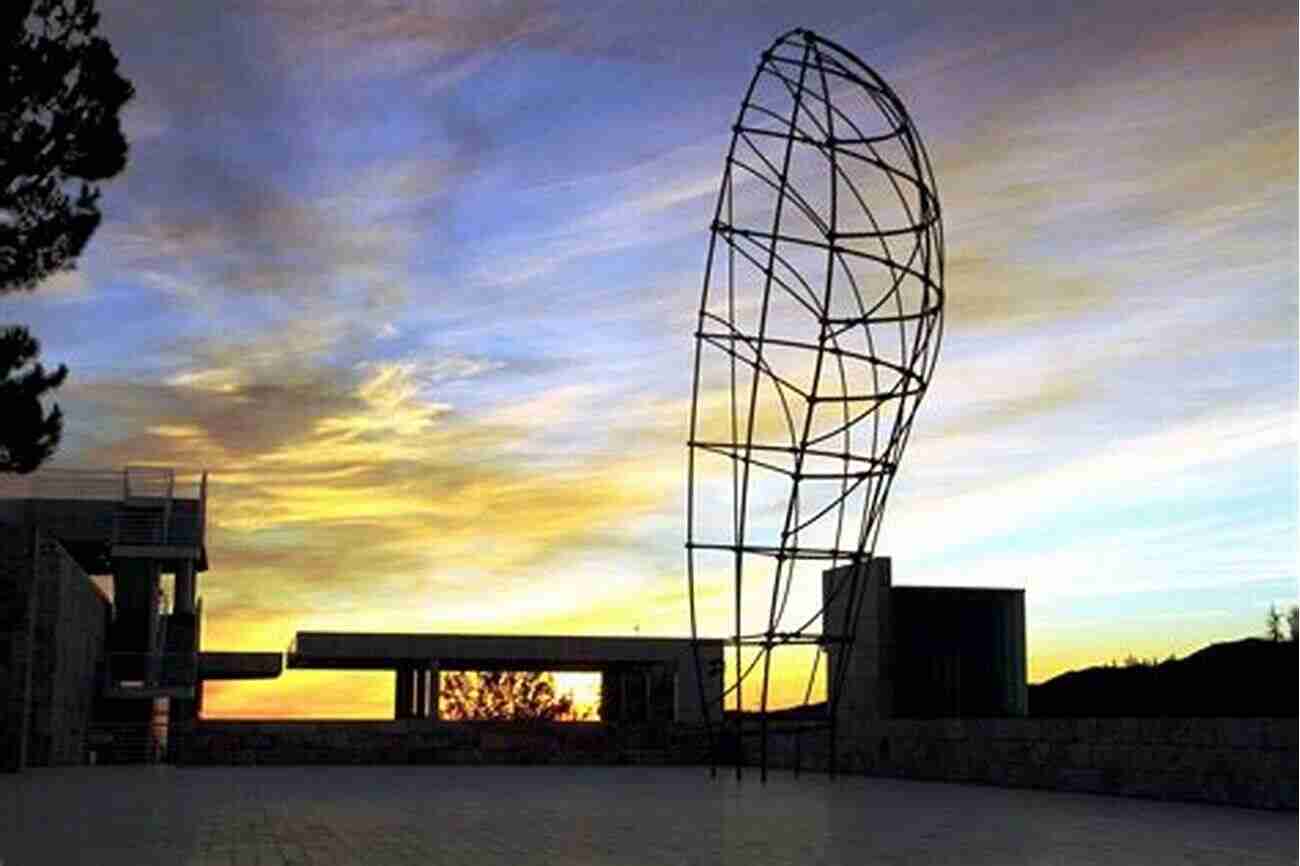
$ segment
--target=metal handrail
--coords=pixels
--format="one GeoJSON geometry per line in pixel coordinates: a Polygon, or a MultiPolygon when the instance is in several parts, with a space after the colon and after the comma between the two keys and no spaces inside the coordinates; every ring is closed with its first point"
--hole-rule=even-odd
{"type": "Polygon", "coordinates": [[[122,501],[133,498],[173,499],[178,498],[206,498],[206,471],[196,478],[190,474],[188,484],[177,485],[177,470],[164,467],[131,466],[121,469],[76,469],[46,468],[24,475],[8,473],[0,475],[0,499],[80,499],[122,501]]]}
{"type": "Polygon", "coordinates": [[[0,474],[0,500],[71,500],[121,504],[112,513],[111,543],[126,545],[202,545],[206,536],[207,472],[185,473],[179,482],[176,470],[164,467],[129,466],[122,469],[43,469],[26,475],[0,474]]]}
{"type": "Polygon", "coordinates": [[[0,476],[0,498],[49,499],[72,498],[121,501],[124,491],[124,473],[120,470],[99,470],[43,469],[26,475],[6,474],[0,476]]]}
{"type": "Polygon", "coordinates": [[[128,466],[123,469],[124,487],[124,499],[137,499],[166,500],[174,495],[175,477],[175,470],[168,468],[145,466],[128,466]]]}

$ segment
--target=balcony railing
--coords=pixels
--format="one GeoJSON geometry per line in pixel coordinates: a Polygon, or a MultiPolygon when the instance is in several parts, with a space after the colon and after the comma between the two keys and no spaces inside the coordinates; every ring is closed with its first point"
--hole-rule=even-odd
{"type": "Polygon", "coordinates": [[[205,538],[207,481],[206,472],[180,476],[171,468],[133,466],[122,470],[45,469],[26,475],[0,474],[0,500],[31,500],[57,503],[38,510],[40,523],[54,533],[81,539],[101,533],[104,540],[114,545],[137,546],[202,546],[205,538]],[[105,503],[102,509],[67,508],[60,504],[64,501],[105,503]]]}
{"type": "Polygon", "coordinates": [[[203,499],[206,473],[178,473],[170,467],[132,466],[123,469],[43,469],[25,475],[11,474],[0,475],[0,499],[74,499],[120,501],[135,499],[203,499]]]}
{"type": "Polygon", "coordinates": [[[120,470],[78,470],[44,469],[38,472],[22,475],[10,474],[0,475],[0,498],[11,499],[87,499],[117,501],[124,497],[124,472],[120,470]]]}

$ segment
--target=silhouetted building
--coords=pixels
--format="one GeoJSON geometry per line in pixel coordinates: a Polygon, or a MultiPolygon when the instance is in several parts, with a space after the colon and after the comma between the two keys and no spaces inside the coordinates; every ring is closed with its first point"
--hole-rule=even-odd
{"type": "MultiPolygon", "coordinates": [[[[387,670],[395,671],[395,718],[438,718],[439,676],[442,671],[493,671],[596,672],[602,676],[600,720],[609,723],[698,723],[704,721],[700,684],[690,638],[552,636],[299,632],[289,651],[287,666],[294,669],[387,670]]],[[[706,679],[703,693],[717,697],[719,713],[723,674],[723,642],[719,640],[701,643],[700,674],[706,679]]]]}
{"type": "Polygon", "coordinates": [[[173,469],[130,467],[122,471],[46,470],[26,476],[0,476],[0,700],[4,706],[4,767],[82,762],[91,748],[105,761],[135,761],[159,756],[166,747],[168,726],[190,724],[198,716],[204,679],[279,675],[279,654],[199,654],[201,606],[197,596],[197,575],[206,569],[206,474],[179,490],[173,469]],[[91,582],[92,575],[111,579],[112,602],[91,582]],[[164,597],[163,580],[171,575],[171,603],[164,597]]]}
{"type": "Polygon", "coordinates": [[[838,711],[843,729],[852,730],[853,721],[885,718],[990,717],[1026,716],[1027,712],[1027,671],[1023,589],[1004,589],[892,586],[890,558],[874,557],[867,569],[840,568],[823,573],[823,590],[828,633],[847,633],[846,607],[861,602],[855,639],[847,653],[842,645],[828,647],[827,681],[831,690],[841,683],[838,711]]]}
{"type": "MultiPolygon", "coordinates": [[[[101,762],[133,762],[164,758],[171,740],[198,720],[204,680],[277,678],[285,662],[282,653],[201,652],[201,606],[197,576],[206,569],[206,475],[189,487],[178,487],[173,469],[131,467],[120,471],[46,470],[26,476],[0,476],[0,707],[3,713],[0,765],[7,769],[84,762],[93,754],[101,762]],[[91,577],[103,577],[113,590],[111,601],[91,577]]],[[[674,638],[347,634],[302,632],[289,650],[288,665],[293,668],[394,670],[394,717],[437,720],[439,672],[500,670],[591,671],[602,675],[601,718],[608,723],[655,724],[702,721],[701,687],[691,640],[674,638]]],[[[703,643],[700,664],[708,694],[720,694],[723,677],[722,641],[703,643]]]]}

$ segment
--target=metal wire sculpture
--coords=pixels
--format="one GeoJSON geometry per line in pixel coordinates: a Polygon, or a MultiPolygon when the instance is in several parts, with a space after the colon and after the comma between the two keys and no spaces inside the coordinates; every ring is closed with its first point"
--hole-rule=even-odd
{"type": "MultiPolygon", "coordinates": [[[[778,38],[762,55],[735,122],[712,223],[696,337],[688,464],[687,556],[692,638],[729,632],[730,676],[705,678],[697,650],[696,662],[716,773],[721,742],[730,737],[739,778],[747,738],[760,737],[762,778],[766,780],[776,649],[801,656],[809,671],[801,703],[810,705],[822,652],[848,653],[856,633],[862,598],[855,580],[842,583],[849,595],[830,618],[822,592],[822,571],[844,565],[866,569],[874,553],[885,501],[934,367],[942,329],[943,242],[939,203],[928,156],[902,101],[883,79],[848,50],[807,30],[796,29],[778,38]],[[745,713],[747,691],[758,712],[745,713]]],[[[838,701],[846,665],[834,665],[824,713],[801,712],[806,726],[829,727],[829,770],[834,773],[838,701]]]]}

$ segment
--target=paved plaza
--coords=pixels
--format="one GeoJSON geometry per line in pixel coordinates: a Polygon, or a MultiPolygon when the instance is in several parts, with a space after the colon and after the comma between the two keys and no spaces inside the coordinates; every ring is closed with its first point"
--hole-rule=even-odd
{"type": "Polygon", "coordinates": [[[738,784],[728,772],[710,780],[707,768],[414,766],[406,767],[181,768],[129,767],[39,769],[0,778],[0,858],[5,866],[200,864],[275,866],[294,864],[627,864],[979,864],[1296,864],[1298,814],[1047,792],[853,777],[832,781],[821,775],[775,773],[764,788],[754,772],[738,784]]]}

